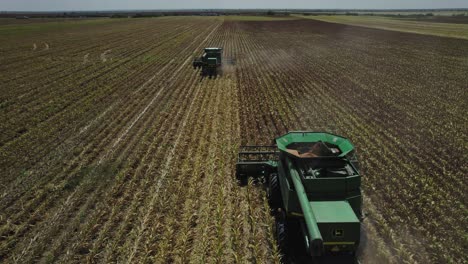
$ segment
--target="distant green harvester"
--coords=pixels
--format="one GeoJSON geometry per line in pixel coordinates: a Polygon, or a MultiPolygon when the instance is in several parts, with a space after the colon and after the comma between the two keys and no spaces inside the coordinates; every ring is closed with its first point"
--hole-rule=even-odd
{"type": "Polygon", "coordinates": [[[276,220],[275,224],[276,238],[279,246],[285,255],[291,253],[290,249],[303,245],[307,255],[317,257],[342,252],[350,253],[354,255],[360,243],[360,226],[362,198],[360,189],[361,179],[353,145],[348,139],[328,133],[316,132],[292,132],[275,139],[276,146],[242,146],[236,168],[236,175],[241,185],[247,184],[248,177],[252,177],[257,180],[264,179],[266,184],[269,203],[276,220]]]}
{"type": "Polygon", "coordinates": [[[215,47],[211,47],[209,48],[205,48],[202,56],[198,58],[195,58],[192,65],[195,69],[200,68],[202,69],[202,75],[205,76],[210,76],[208,77],[216,76],[218,75],[220,71],[220,67],[222,66],[222,48],[215,47]]]}

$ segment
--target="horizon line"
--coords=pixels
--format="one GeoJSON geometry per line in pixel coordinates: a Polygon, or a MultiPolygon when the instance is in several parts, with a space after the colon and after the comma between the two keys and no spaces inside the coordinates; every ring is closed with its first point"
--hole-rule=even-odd
{"type": "Polygon", "coordinates": [[[440,11],[449,11],[453,10],[460,11],[468,11],[468,7],[461,7],[459,8],[407,8],[403,9],[387,8],[377,8],[379,9],[372,8],[368,9],[362,8],[191,8],[165,9],[100,9],[78,10],[67,9],[61,10],[0,10],[1,13],[30,12],[28,13],[36,12],[40,13],[53,12],[114,12],[137,11],[203,11],[212,11],[216,10],[221,11],[252,11],[257,10],[288,11],[288,10],[293,11],[440,11]]]}

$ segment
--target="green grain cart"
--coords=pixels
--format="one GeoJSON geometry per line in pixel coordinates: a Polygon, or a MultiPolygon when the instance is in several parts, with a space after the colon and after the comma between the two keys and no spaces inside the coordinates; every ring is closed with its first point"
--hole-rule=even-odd
{"type": "Polygon", "coordinates": [[[294,254],[300,252],[315,259],[330,255],[354,255],[360,243],[360,227],[362,199],[360,186],[361,179],[353,145],[348,139],[330,133],[314,132],[291,132],[275,139],[276,146],[242,146],[236,167],[236,176],[241,185],[246,185],[250,176],[265,184],[269,203],[276,220],[274,229],[280,250],[286,255],[294,254]]]}
{"type": "Polygon", "coordinates": [[[212,47],[210,48],[205,48],[202,56],[198,58],[195,58],[192,65],[194,69],[201,68],[202,70],[201,72],[203,76],[210,76],[208,77],[216,76],[220,73],[220,69],[222,65],[222,48],[212,47]]]}

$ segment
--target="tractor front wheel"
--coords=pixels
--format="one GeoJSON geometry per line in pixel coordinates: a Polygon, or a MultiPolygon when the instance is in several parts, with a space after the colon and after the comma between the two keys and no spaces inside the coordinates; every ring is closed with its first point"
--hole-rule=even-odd
{"type": "Polygon", "coordinates": [[[267,196],[270,207],[272,211],[273,212],[282,207],[281,195],[281,191],[279,183],[278,175],[275,173],[273,173],[269,175],[267,191],[267,196]]]}
{"type": "Polygon", "coordinates": [[[248,185],[248,177],[246,175],[240,174],[238,174],[236,175],[239,186],[244,186],[248,185]]]}

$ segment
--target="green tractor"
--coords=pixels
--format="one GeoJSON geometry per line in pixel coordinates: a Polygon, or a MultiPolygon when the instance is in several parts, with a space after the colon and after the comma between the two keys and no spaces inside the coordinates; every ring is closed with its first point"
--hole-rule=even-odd
{"type": "Polygon", "coordinates": [[[222,48],[212,47],[210,48],[205,48],[202,56],[198,58],[195,58],[192,65],[193,65],[194,69],[201,68],[202,70],[201,72],[202,76],[209,76],[211,79],[212,75],[216,77],[221,72],[222,60],[222,48]]]}
{"type": "Polygon", "coordinates": [[[330,133],[314,132],[290,132],[280,137],[275,139],[276,146],[242,146],[236,166],[236,177],[241,185],[247,185],[249,176],[258,182],[263,182],[266,187],[268,199],[272,213],[275,217],[275,235],[280,250],[287,257],[298,254],[315,259],[323,259],[329,256],[345,255],[353,258],[359,246],[362,214],[361,178],[353,144],[347,139],[330,133]]]}

